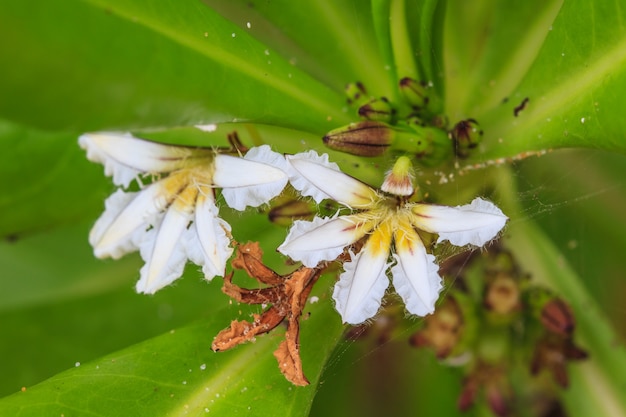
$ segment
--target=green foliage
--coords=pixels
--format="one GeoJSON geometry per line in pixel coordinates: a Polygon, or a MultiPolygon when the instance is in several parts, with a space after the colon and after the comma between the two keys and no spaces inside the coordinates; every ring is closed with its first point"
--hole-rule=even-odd
{"type": "MultiPolygon", "coordinates": [[[[626,248],[623,226],[626,131],[626,58],[625,13],[618,2],[550,1],[460,1],[349,0],[332,2],[175,0],[3,0],[0,7],[0,156],[0,324],[1,414],[20,416],[59,415],[206,415],[307,415],[319,389],[319,399],[311,410],[316,415],[424,413],[449,416],[461,386],[453,371],[436,366],[430,355],[403,347],[407,335],[419,322],[382,347],[342,341],[343,328],[330,300],[331,276],[323,278],[313,290],[320,302],[306,306],[301,335],[303,365],[312,386],[298,388],[285,381],[272,354],[281,340],[281,330],[228,352],[212,353],[211,339],[233,319],[245,319],[259,310],[231,303],[221,292],[219,279],[207,284],[196,269],[188,267],[183,280],[153,296],[136,295],[132,289],[141,263],[136,255],[117,261],[96,261],[87,242],[88,232],[113,188],[100,166],[89,163],[75,141],[82,132],[97,130],[134,130],[160,141],[201,145],[223,145],[226,134],[236,129],[247,144],[265,141],[281,153],[323,148],[321,135],[355,120],[345,104],[344,84],[363,81],[370,95],[398,101],[397,82],[409,65],[415,77],[433,84],[434,96],[452,124],[467,118],[477,119],[485,133],[480,146],[458,166],[486,165],[535,152],[554,149],[553,154],[495,170],[475,171],[441,188],[430,187],[441,200],[454,204],[468,201],[476,194],[492,193],[512,220],[505,237],[529,273],[568,299],[579,319],[580,344],[592,354],[590,364],[572,366],[572,389],[562,397],[571,416],[584,416],[591,409],[606,416],[626,410],[619,388],[626,385],[626,354],[613,328],[624,334],[620,294],[624,291],[622,254],[626,248]],[[222,123],[217,131],[208,135],[190,127],[202,123],[222,123]],[[556,150],[575,147],[588,148],[575,153],[556,150]],[[395,405],[381,410],[383,396],[395,405]],[[571,248],[572,235],[577,236],[578,252],[571,248]]],[[[238,241],[261,240],[271,265],[282,272],[290,269],[273,250],[285,237],[285,229],[268,223],[265,214],[251,210],[242,215],[225,212],[238,241]]],[[[341,155],[337,161],[350,173],[375,185],[390,161],[341,155]]]]}

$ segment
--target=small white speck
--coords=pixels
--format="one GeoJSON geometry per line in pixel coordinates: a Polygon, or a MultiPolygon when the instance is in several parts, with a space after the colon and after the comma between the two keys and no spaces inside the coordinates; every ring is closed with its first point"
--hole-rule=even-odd
{"type": "Polygon", "coordinates": [[[248,22],[247,21],[246,26],[249,30],[251,28],[251,24],[252,23],[248,22]]]}
{"type": "Polygon", "coordinates": [[[266,56],[269,56],[270,54],[270,52],[267,48],[264,52],[266,56]]]}
{"type": "Polygon", "coordinates": [[[234,39],[236,37],[236,33],[232,33],[231,35],[234,39]]]}
{"type": "Polygon", "coordinates": [[[551,122],[551,118],[549,116],[546,120],[547,122],[551,122]]]}
{"type": "Polygon", "coordinates": [[[182,384],[185,385],[187,384],[187,381],[182,381],[182,384]]]}
{"type": "Polygon", "coordinates": [[[580,121],[581,121],[582,125],[583,124],[585,123],[585,119],[583,116],[580,121]]]}
{"type": "Polygon", "coordinates": [[[311,296],[313,297],[310,297],[309,302],[312,304],[317,303],[319,301],[319,297],[315,296],[311,296]]]}
{"type": "Polygon", "coordinates": [[[242,393],[247,391],[247,387],[243,387],[241,390],[241,394],[242,393]]]}
{"type": "Polygon", "coordinates": [[[206,368],[206,364],[201,364],[200,366],[200,370],[205,370],[206,368]]]}
{"type": "Polygon", "coordinates": [[[220,396],[219,392],[218,394],[217,392],[215,395],[216,398],[219,398],[220,396]]]}
{"type": "Polygon", "coordinates": [[[213,132],[217,130],[217,125],[215,124],[207,124],[205,125],[195,125],[194,127],[200,130],[207,132],[213,132]]]}
{"type": "Polygon", "coordinates": [[[80,362],[76,362],[75,365],[75,367],[79,367],[81,365],[80,362]]]}
{"type": "Polygon", "coordinates": [[[204,409],[205,413],[209,413],[211,411],[207,408],[204,409]]]}
{"type": "Polygon", "coordinates": [[[208,37],[209,36],[208,32],[205,32],[204,35],[204,37],[208,37]]]}
{"type": "Polygon", "coordinates": [[[561,56],[565,56],[565,53],[563,52],[562,51],[561,56]]]}

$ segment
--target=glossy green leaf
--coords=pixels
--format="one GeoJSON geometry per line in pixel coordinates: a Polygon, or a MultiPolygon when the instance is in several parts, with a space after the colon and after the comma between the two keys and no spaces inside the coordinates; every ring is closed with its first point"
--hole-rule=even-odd
{"type": "MultiPolygon", "coordinates": [[[[328,302],[319,302],[307,306],[301,328],[302,352],[305,371],[313,385],[306,387],[295,387],[284,379],[272,354],[281,339],[274,333],[257,338],[255,343],[237,347],[229,351],[216,353],[209,349],[214,335],[229,324],[227,317],[237,318],[237,310],[249,311],[241,306],[232,306],[225,309],[214,306],[212,315],[202,323],[173,330],[161,336],[91,362],[83,363],[42,383],[0,401],[0,414],[16,416],[38,416],[42,414],[68,414],[111,416],[119,415],[120,409],[126,414],[138,416],[169,415],[204,415],[209,412],[221,415],[270,415],[280,410],[281,415],[303,415],[310,406],[325,358],[332,352],[333,343],[344,329],[337,315],[328,302]]],[[[317,291],[316,295],[325,301],[327,296],[317,291]]]]}
{"type": "MultiPolygon", "coordinates": [[[[622,152],[626,150],[623,135],[626,123],[619,112],[626,104],[622,92],[626,86],[626,49],[624,42],[626,28],[623,23],[623,13],[618,3],[567,1],[559,8],[559,2],[545,3],[519,3],[525,12],[533,16],[532,20],[522,19],[516,14],[507,13],[515,22],[502,17],[496,20],[491,31],[479,32],[474,25],[460,28],[477,37],[468,43],[476,48],[473,52],[484,58],[478,62],[470,60],[472,50],[465,54],[465,63],[455,65],[452,57],[447,79],[449,114],[479,119],[485,131],[484,152],[472,159],[479,160],[489,158],[510,157],[530,151],[577,146],[590,147],[622,152]],[[463,69],[474,64],[479,68],[465,76],[463,69]],[[468,96],[457,101],[450,95],[464,95],[463,88],[468,96]],[[497,31],[502,24],[509,27],[497,31]]],[[[486,8],[479,14],[478,24],[491,28],[488,23],[497,9],[486,8]]],[[[457,56],[458,48],[448,48],[449,56],[457,56]]],[[[461,34],[457,32],[457,40],[461,39],[461,34]]]]}
{"type": "Polygon", "coordinates": [[[8,236],[14,239],[22,235],[89,218],[93,219],[103,207],[103,201],[112,187],[103,176],[102,168],[90,163],[86,160],[84,151],[78,147],[76,135],[65,133],[52,133],[28,128],[0,120],[0,145],[4,150],[0,155],[0,236],[8,236]]]}
{"type": "Polygon", "coordinates": [[[385,67],[375,39],[372,18],[376,18],[362,0],[327,2],[259,1],[236,0],[226,2],[218,0],[205,0],[205,2],[242,28],[247,28],[251,34],[289,59],[297,67],[301,68],[337,91],[342,91],[347,83],[361,81],[372,95],[389,95],[393,88],[392,80],[388,75],[389,68],[385,67]]]}
{"type": "Polygon", "coordinates": [[[12,99],[0,101],[0,113],[12,120],[45,128],[87,130],[117,127],[163,126],[238,120],[253,120],[291,126],[321,134],[345,119],[341,109],[344,100],[341,92],[335,92],[307,75],[241,29],[196,0],[143,2],[107,0],[95,1],[66,0],[54,3],[38,2],[35,11],[28,2],[10,0],[0,4],[0,36],[13,40],[0,50],[0,96],[12,99]],[[258,97],[263,97],[263,105],[259,104],[258,97]]]}

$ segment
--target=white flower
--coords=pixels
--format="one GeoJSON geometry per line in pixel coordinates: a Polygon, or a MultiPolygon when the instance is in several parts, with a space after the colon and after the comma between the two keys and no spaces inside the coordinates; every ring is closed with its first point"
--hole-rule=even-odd
{"type": "Polygon", "coordinates": [[[98,258],[117,258],[138,249],[145,263],[140,272],[141,277],[135,288],[141,293],[153,293],[180,277],[188,259],[202,267],[206,279],[224,275],[226,263],[233,250],[230,246],[231,229],[228,223],[218,217],[218,209],[215,203],[215,188],[222,188],[222,194],[228,206],[242,211],[248,206],[258,207],[281,192],[287,182],[287,164],[283,156],[271,151],[268,145],[250,149],[243,158],[220,153],[209,149],[164,145],[135,138],[129,134],[113,133],[89,133],[79,137],[79,145],[87,151],[88,160],[104,164],[106,175],[112,176],[115,184],[128,187],[132,180],[146,174],[156,176],[157,180],[135,192],[117,191],[105,201],[105,211],[91,230],[89,240],[98,258]]]}
{"type": "Polygon", "coordinates": [[[313,152],[286,157],[290,165],[290,181],[302,194],[311,196],[318,202],[328,197],[356,211],[351,214],[295,222],[285,241],[277,250],[308,267],[315,267],[319,262],[334,260],[349,246],[366,236],[365,244],[358,253],[350,252],[350,260],[344,264],[344,270],[334,289],[333,297],[344,322],[358,324],[374,316],[380,307],[382,298],[388,285],[387,271],[390,267],[394,288],[403,300],[409,312],[421,316],[432,313],[442,286],[434,256],[428,253],[416,229],[439,234],[439,241],[448,240],[455,245],[483,245],[496,236],[506,223],[507,217],[493,204],[479,198],[464,206],[449,207],[410,202],[409,197],[413,194],[412,167],[409,158],[401,157],[387,175],[379,192],[358,180],[341,172],[336,164],[329,163],[326,155],[320,156],[313,152]]]}

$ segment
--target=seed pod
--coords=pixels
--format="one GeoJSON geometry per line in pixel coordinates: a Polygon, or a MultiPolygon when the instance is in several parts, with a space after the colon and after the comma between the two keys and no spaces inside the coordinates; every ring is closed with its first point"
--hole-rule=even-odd
{"type": "Polygon", "coordinates": [[[360,116],[373,121],[379,121],[388,123],[392,123],[395,115],[395,111],[392,107],[388,100],[384,97],[372,100],[367,103],[359,108],[358,112],[360,116]]]}
{"type": "Polygon", "coordinates": [[[457,156],[461,158],[466,158],[469,154],[471,149],[476,148],[482,139],[483,132],[476,120],[472,119],[469,119],[458,122],[450,133],[451,138],[454,144],[454,150],[457,156]]]}
{"type": "Polygon", "coordinates": [[[429,101],[427,90],[427,84],[408,77],[405,77],[400,80],[399,85],[400,90],[406,100],[415,110],[419,110],[425,108],[429,101]]]}
{"type": "Polygon", "coordinates": [[[331,131],[323,137],[323,141],[329,148],[340,151],[356,155],[369,157],[382,155],[389,147],[393,141],[396,134],[392,127],[382,122],[374,121],[361,121],[363,122],[352,123],[348,125],[331,131]]]}

